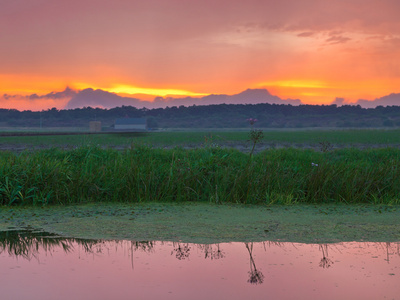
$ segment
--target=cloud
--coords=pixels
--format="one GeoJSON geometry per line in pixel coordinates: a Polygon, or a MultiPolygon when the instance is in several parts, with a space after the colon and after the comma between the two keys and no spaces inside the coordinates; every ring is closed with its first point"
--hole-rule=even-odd
{"type": "Polygon", "coordinates": [[[374,108],[378,106],[400,106],[400,93],[393,93],[388,95],[371,100],[363,99],[359,99],[355,102],[351,102],[345,99],[345,98],[338,97],[330,104],[334,104],[338,106],[347,105],[359,105],[364,108],[374,108]]]}
{"type": "Polygon", "coordinates": [[[3,94],[0,98],[0,107],[7,109],[30,110],[40,110],[55,107],[61,110],[71,98],[77,94],[78,92],[68,87],[66,87],[64,91],[58,92],[53,92],[43,95],[32,94],[24,96],[25,95],[15,95],[3,94]]]}
{"type": "Polygon", "coordinates": [[[347,37],[341,36],[333,36],[325,40],[327,43],[332,44],[338,44],[345,43],[351,40],[352,39],[347,37]]]}
{"type": "Polygon", "coordinates": [[[65,107],[67,109],[81,108],[89,106],[94,107],[98,107],[111,108],[124,105],[128,106],[128,105],[140,108],[144,107],[149,108],[164,108],[168,106],[181,106],[200,105],[229,104],[255,104],[259,103],[282,104],[287,104],[298,105],[302,102],[298,99],[282,99],[277,96],[272,95],[265,89],[248,89],[238,94],[232,95],[227,95],[223,94],[217,95],[209,95],[202,97],[195,98],[193,97],[177,98],[171,97],[157,97],[152,101],[143,101],[139,99],[131,97],[122,97],[116,94],[107,92],[99,89],[95,90],[90,88],[81,91],[69,101],[65,107]]]}
{"type": "Polygon", "coordinates": [[[371,101],[371,100],[360,99],[353,105],[361,105],[362,107],[369,108],[373,108],[379,106],[400,106],[400,93],[392,93],[392,94],[377,98],[371,101]]]}
{"type": "Polygon", "coordinates": [[[9,99],[19,98],[23,96],[11,95],[7,94],[3,94],[2,98],[5,100],[11,100],[9,99]]]}
{"type": "MultiPolygon", "coordinates": [[[[64,91],[58,92],[53,92],[43,95],[32,94],[27,96],[3,94],[0,98],[0,108],[37,111],[42,110],[46,110],[54,107],[58,109],[71,109],[91,106],[92,107],[111,108],[124,105],[130,105],[140,108],[144,107],[149,108],[164,108],[168,106],[212,105],[225,103],[228,104],[254,104],[261,103],[299,105],[305,103],[298,99],[284,99],[272,94],[266,89],[248,89],[240,93],[231,95],[223,94],[213,94],[202,97],[180,97],[178,98],[170,96],[164,97],[155,97],[153,101],[149,101],[131,96],[122,96],[99,89],[96,90],[89,88],[77,91],[67,87],[64,91]]],[[[336,97],[334,101],[330,103],[338,106],[347,105],[359,105],[365,108],[373,108],[379,106],[400,106],[400,93],[391,93],[393,94],[373,99],[375,100],[360,99],[354,102],[341,97],[336,97]]]]}
{"type": "Polygon", "coordinates": [[[338,105],[336,106],[341,106],[345,104],[345,99],[340,97],[336,97],[335,100],[330,104],[338,105]]]}
{"type": "Polygon", "coordinates": [[[315,35],[315,32],[309,31],[307,32],[303,32],[296,35],[299,37],[310,37],[315,35]]]}

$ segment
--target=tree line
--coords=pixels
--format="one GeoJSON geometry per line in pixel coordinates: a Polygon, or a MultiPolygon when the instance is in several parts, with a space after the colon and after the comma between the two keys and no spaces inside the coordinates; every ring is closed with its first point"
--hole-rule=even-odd
{"type": "Polygon", "coordinates": [[[400,106],[379,106],[375,108],[364,108],[360,106],[348,105],[341,106],[333,105],[303,105],[295,106],[284,104],[219,104],[221,105],[185,106],[150,109],[125,106],[107,109],[87,107],[74,109],[60,110],[54,108],[41,111],[20,111],[13,109],[0,109],[0,127],[88,127],[88,121],[100,121],[104,129],[112,129],[116,118],[135,118],[146,117],[149,128],[240,128],[248,126],[246,119],[251,118],[259,119],[255,126],[261,128],[290,128],[313,127],[395,127],[400,126],[400,106]]]}

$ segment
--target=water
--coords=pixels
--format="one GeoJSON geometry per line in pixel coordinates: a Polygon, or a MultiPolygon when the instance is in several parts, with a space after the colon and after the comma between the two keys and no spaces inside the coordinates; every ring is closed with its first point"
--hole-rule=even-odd
{"type": "Polygon", "coordinates": [[[67,239],[41,232],[23,231],[0,232],[0,299],[195,299],[370,299],[400,299],[400,243],[385,243],[355,242],[332,244],[309,244],[272,242],[254,243],[228,243],[208,245],[154,241],[138,242],[67,239]]]}

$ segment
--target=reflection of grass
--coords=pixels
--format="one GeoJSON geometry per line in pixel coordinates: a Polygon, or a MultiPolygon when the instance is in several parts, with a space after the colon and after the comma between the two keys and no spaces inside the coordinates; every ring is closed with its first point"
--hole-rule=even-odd
{"type": "Polygon", "coordinates": [[[258,284],[262,284],[264,280],[264,276],[261,270],[257,269],[253,256],[253,243],[245,243],[245,246],[248,251],[250,260],[250,266],[249,277],[248,281],[249,283],[257,285],[258,284]]]}
{"type": "MultiPolygon", "coordinates": [[[[10,256],[21,257],[29,260],[36,257],[41,252],[50,253],[60,248],[65,252],[73,252],[76,245],[80,247],[87,253],[100,253],[103,251],[103,247],[107,248],[110,245],[117,247],[124,242],[116,240],[107,242],[102,240],[69,238],[62,237],[54,234],[41,231],[29,230],[11,230],[9,231],[0,231],[0,253],[7,252],[10,256]]],[[[130,247],[131,253],[135,251],[141,251],[151,253],[156,243],[155,241],[130,241],[130,247]]]]}
{"type": "Polygon", "coordinates": [[[46,252],[50,252],[57,248],[62,248],[65,252],[69,252],[73,250],[73,242],[77,243],[83,247],[89,253],[93,245],[98,243],[98,241],[94,240],[73,239],[73,238],[66,239],[53,234],[42,232],[38,232],[27,230],[22,231],[0,231],[0,253],[5,251],[10,255],[19,257],[20,256],[26,259],[30,259],[38,254],[41,249],[46,252]]]}
{"type": "Polygon", "coordinates": [[[249,165],[248,155],[237,151],[209,147],[193,150],[185,150],[178,148],[170,150],[152,149],[144,147],[133,147],[126,151],[104,150],[97,147],[85,147],[69,151],[54,149],[16,154],[5,152],[0,155],[0,204],[6,205],[27,204],[64,204],[107,201],[116,202],[148,202],[152,201],[175,202],[201,202],[269,204],[318,203],[375,203],[396,204],[400,203],[400,155],[398,150],[393,148],[370,150],[344,149],[322,153],[309,150],[283,149],[265,151],[255,156],[249,165]]]}
{"type": "MultiPolygon", "coordinates": [[[[164,244],[163,240],[159,242],[153,241],[125,241],[116,240],[110,241],[87,239],[66,238],[58,235],[41,231],[29,230],[11,230],[9,231],[0,231],[0,254],[6,252],[11,256],[22,257],[29,260],[35,257],[41,252],[51,252],[59,248],[66,252],[74,252],[74,243],[81,247],[85,252],[90,253],[94,252],[99,253],[103,252],[103,246],[107,248],[111,245],[118,248],[119,244],[129,243],[131,254],[136,251],[148,253],[153,253],[157,243],[164,244]]],[[[173,247],[171,254],[175,254],[176,258],[180,260],[185,259],[189,257],[192,246],[196,246],[201,252],[204,252],[204,258],[217,259],[223,258],[225,254],[220,248],[219,244],[214,245],[206,244],[196,244],[178,243],[172,243],[173,247]]]]}

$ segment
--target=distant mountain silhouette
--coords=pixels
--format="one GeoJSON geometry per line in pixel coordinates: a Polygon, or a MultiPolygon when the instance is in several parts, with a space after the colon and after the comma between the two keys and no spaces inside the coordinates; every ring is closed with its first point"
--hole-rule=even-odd
{"type": "Polygon", "coordinates": [[[4,98],[5,99],[14,99],[12,98],[21,99],[27,99],[31,100],[42,99],[56,99],[71,98],[78,94],[78,92],[72,89],[67,86],[64,91],[60,92],[53,92],[43,95],[32,94],[30,95],[25,96],[17,95],[11,95],[5,94],[1,96],[0,97],[4,98]]]}
{"type": "Polygon", "coordinates": [[[271,95],[268,90],[264,89],[248,89],[240,93],[231,96],[227,95],[209,95],[201,98],[201,105],[220,104],[224,103],[227,104],[255,104],[259,103],[280,104],[285,104],[300,105],[302,100],[296,99],[282,99],[277,96],[271,95]]]}
{"type": "Polygon", "coordinates": [[[400,93],[392,93],[392,94],[385,96],[376,99],[371,101],[363,99],[359,99],[355,104],[365,108],[374,108],[378,106],[400,106],[400,93]]]}
{"type": "Polygon", "coordinates": [[[168,106],[179,106],[223,104],[255,104],[259,103],[282,104],[300,105],[301,101],[298,99],[288,99],[284,100],[276,96],[272,95],[265,89],[249,89],[238,94],[232,95],[227,95],[223,94],[219,95],[209,95],[197,98],[190,97],[180,98],[166,97],[168,98],[157,97],[151,102],[129,97],[122,97],[116,94],[104,91],[99,89],[95,90],[89,88],[79,92],[73,96],[64,109],[70,109],[86,107],[90,106],[93,107],[112,108],[124,105],[127,106],[134,106],[140,108],[144,107],[149,108],[164,108],[168,106]]]}
{"type": "MultiPolygon", "coordinates": [[[[98,107],[108,109],[123,106],[133,106],[139,108],[162,108],[176,106],[208,105],[229,104],[256,104],[260,103],[302,105],[301,99],[283,99],[270,93],[267,89],[248,89],[240,93],[232,95],[220,94],[213,94],[197,98],[191,97],[155,97],[153,101],[148,101],[151,95],[144,95],[142,100],[140,95],[126,95],[122,96],[99,89],[96,90],[89,88],[79,91],[66,87],[64,91],[60,92],[53,92],[43,95],[32,94],[27,96],[6,94],[0,95],[0,99],[10,100],[27,99],[34,101],[40,99],[64,99],[64,103],[68,101],[63,109],[71,109],[87,107],[98,107]]],[[[344,105],[359,105],[364,108],[374,108],[377,106],[400,106],[400,93],[394,93],[372,100],[360,99],[354,103],[349,103],[343,98],[337,98],[331,103],[339,106],[344,105]]]]}
{"type": "MultiPolygon", "coordinates": [[[[74,97],[78,92],[74,90],[67,86],[64,91],[60,92],[52,92],[48,94],[42,96],[38,96],[38,98],[44,98],[57,99],[74,97]]],[[[32,100],[32,96],[35,95],[35,94],[29,96],[32,100]]]]}
{"type": "Polygon", "coordinates": [[[110,108],[124,106],[136,106],[143,107],[141,100],[134,98],[126,97],[122,97],[116,94],[101,90],[100,89],[94,90],[92,88],[88,88],[80,91],[74,96],[70,100],[65,107],[65,109],[71,109],[87,107],[92,107],[110,108]]]}

